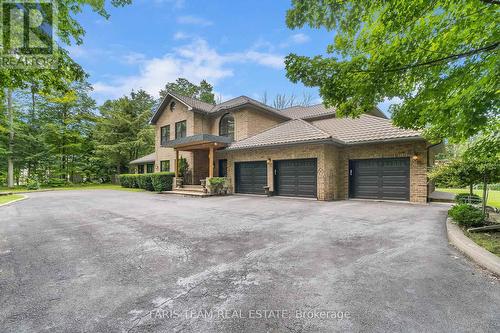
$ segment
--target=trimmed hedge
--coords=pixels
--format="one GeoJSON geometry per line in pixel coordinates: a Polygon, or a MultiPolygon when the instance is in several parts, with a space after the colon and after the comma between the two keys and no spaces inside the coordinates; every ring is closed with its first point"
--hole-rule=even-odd
{"type": "Polygon", "coordinates": [[[155,192],[170,191],[172,190],[173,182],[173,178],[175,177],[175,173],[171,172],[161,172],[159,173],[155,173],[151,174],[151,176],[152,186],[155,192]]]}
{"type": "Polygon", "coordinates": [[[483,225],[485,219],[485,215],[483,213],[481,209],[475,207],[468,204],[456,204],[448,211],[448,215],[456,222],[460,225],[466,227],[478,227],[483,225]]]}
{"type": "Polygon", "coordinates": [[[123,174],[119,176],[119,180],[122,187],[131,188],[139,188],[144,189],[150,191],[154,191],[159,192],[172,190],[173,179],[175,174],[171,172],[159,172],[161,173],[139,174],[123,174]]]}

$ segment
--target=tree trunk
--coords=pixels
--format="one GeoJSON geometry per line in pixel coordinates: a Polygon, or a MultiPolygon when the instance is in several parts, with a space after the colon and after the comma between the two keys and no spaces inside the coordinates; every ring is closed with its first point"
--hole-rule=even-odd
{"type": "Polygon", "coordinates": [[[471,197],[473,194],[473,184],[470,184],[469,187],[469,193],[471,197]]]}
{"type": "Polygon", "coordinates": [[[8,144],[9,148],[8,161],[8,188],[14,188],[14,165],[12,157],[13,157],[14,132],[14,115],[12,101],[12,89],[8,88],[7,91],[7,109],[9,120],[9,139],[8,144]]]}
{"type": "Polygon", "coordinates": [[[483,201],[482,206],[483,214],[486,214],[487,195],[487,177],[486,173],[484,173],[483,182],[483,201]]]}

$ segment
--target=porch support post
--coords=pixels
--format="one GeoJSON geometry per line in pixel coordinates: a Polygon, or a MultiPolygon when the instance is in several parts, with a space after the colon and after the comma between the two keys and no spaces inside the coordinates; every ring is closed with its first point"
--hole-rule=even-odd
{"type": "Polygon", "coordinates": [[[178,178],[179,176],[179,152],[176,148],[175,150],[176,155],[175,164],[175,177],[178,178]]]}
{"type": "Polygon", "coordinates": [[[210,146],[209,151],[209,176],[211,179],[214,175],[214,147],[212,146],[210,146]]]}

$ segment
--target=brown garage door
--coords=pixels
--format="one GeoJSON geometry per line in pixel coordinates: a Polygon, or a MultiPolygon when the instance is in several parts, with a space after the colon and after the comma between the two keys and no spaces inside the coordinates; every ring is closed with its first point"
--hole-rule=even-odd
{"type": "Polygon", "coordinates": [[[409,158],[386,158],[382,159],[351,160],[349,169],[350,181],[350,197],[355,198],[375,199],[396,200],[409,200],[409,158]]]}

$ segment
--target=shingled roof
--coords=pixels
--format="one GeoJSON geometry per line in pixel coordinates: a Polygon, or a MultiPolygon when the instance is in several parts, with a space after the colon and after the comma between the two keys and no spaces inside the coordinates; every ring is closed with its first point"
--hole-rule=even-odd
{"type": "Polygon", "coordinates": [[[421,135],[418,131],[402,129],[397,127],[392,124],[391,120],[369,115],[363,115],[358,118],[330,118],[309,122],[302,119],[295,119],[278,125],[261,133],[233,143],[226,149],[231,150],[264,147],[278,145],[297,143],[320,142],[331,142],[340,145],[348,145],[364,143],[411,139],[421,139],[421,135]]]}
{"type": "Polygon", "coordinates": [[[150,122],[152,125],[156,122],[165,108],[169,97],[173,97],[179,100],[191,109],[202,113],[211,115],[231,109],[240,107],[246,105],[250,105],[285,119],[290,119],[290,117],[276,109],[249,97],[245,96],[240,96],[224,102],[214,105],[199,100],[194,98],[181,95],[170,91],[156,108],[155,112],[150,122]]]}
{"type": "Polygon", "coordinates": [[[306,106],[295,106],[283,109],[280,112],[284,114],[293,119],[307,119],[326,116],[335,116],[335,108],[327,108],[322,104],[316,104],[318,105],[306,106]]]}
{"type": "Polygon", "coordinates": [[[296,119],[278,125],[258,134],[242,140],[232,143],[226,150],[232,150],[265,146],[289,144],[295,143],[314,142],[327,140],[332,137],[325,132],[305,121],[300,119],[296,119]]]}
{"type": "Polygon", "coordinates": [[[130,164],[141,164],[146,163],[155,162],[156,157],[155,153],[151,153],[151,154],[144,156],[130,162],[130,164]]]}
{"type": "Polygon", "coordinates": [[[409,138],[421,138],[421,133],[417,131],[404,129],[394,126],[391,120],[369,115],[363,115],[358,118],[330,118],[311,122],[315,127],[319,128],[328,133],[334,138],[347,144],[378,141],[409,138]]]}

